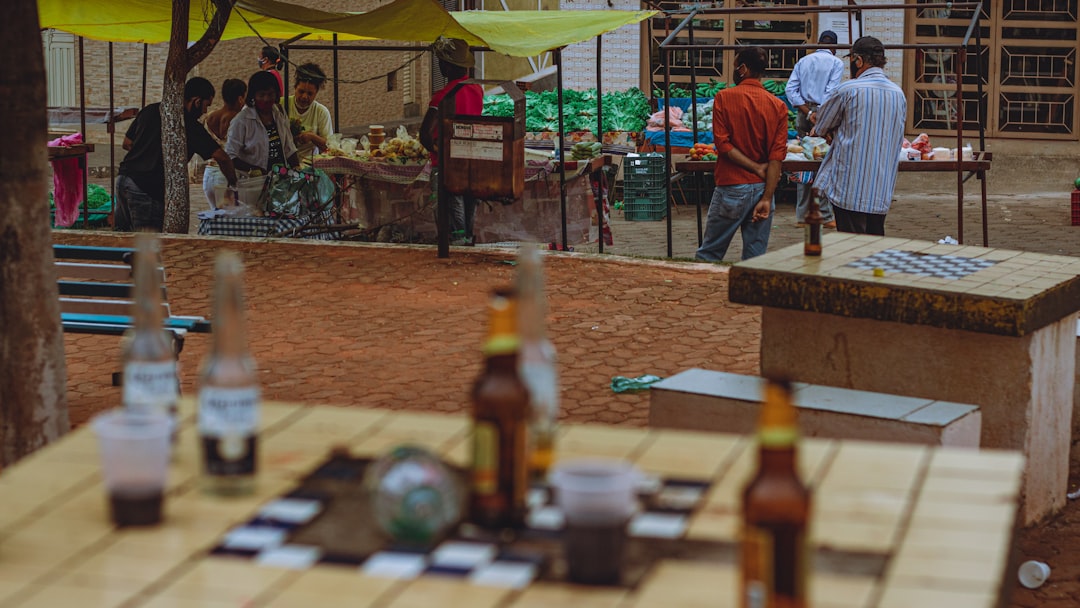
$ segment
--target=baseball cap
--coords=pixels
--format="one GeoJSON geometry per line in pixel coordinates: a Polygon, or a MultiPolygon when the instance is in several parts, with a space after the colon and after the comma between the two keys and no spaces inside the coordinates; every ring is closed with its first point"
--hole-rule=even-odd
{"type": "Polygon", "coordinates": [[[869,36],[864,36],[855,41],[848,56],[857,55],[865,56],[884,55],[885,51],[883,44],[877,38],[869,36]]]}
{"type": "Polygon", "coordinates": [[[834,31],[830,30],[826,30],[820,33],[819,40],[820,43],[825,43],[836,44],[838,40],[838,36],[834,31]]]}

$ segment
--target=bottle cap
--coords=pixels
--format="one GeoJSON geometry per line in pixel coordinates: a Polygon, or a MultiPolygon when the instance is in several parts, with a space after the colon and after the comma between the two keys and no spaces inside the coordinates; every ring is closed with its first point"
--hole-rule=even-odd
{"type": "Polygon", "coordinates": [[[1049,577],[1051,572],[1050,568],[1046,563],[1033,560],[1024,562],[1019,568],[1018,573],[1018,579],[1025,588],[1033,589],[1040,587],[1049,577]]]}

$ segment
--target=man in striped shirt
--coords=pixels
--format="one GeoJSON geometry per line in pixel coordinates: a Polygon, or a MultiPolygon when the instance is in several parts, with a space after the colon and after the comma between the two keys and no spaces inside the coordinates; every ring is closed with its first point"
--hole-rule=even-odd
{"type": "Polygon", "coordinates": [[[787,106],[774,95],[765,90],[760,81],[767,64],[766,52],[759,47],[745,47],[736,54],[733,81],[736,85],[719,91],[715,97],[713,111],[713,133],[718,157],[714,173],[716,186],[710,204],[705,233],[695,258],[705,261],[722,261],[736,232],[742,230],[742,260],[765,254],[772,222],[773,196],[780,174],[781,163],[786,154],[787,120],[787,106]]]}
{"type": "Polygon", "coordinates": [[[832,138],[831,149],[822,164],[815,182],[816,190],[833,206],[838,231],[884,236],[885,218],[890,206],[895,184],[906,116],[906,99],[902,90],[887,78],[882,69],[886,63],[884,45],[875,37],[863,37],[855,41],[849,56],[852,79],[843,83],[815,115],[814,133],[832,138]]]}

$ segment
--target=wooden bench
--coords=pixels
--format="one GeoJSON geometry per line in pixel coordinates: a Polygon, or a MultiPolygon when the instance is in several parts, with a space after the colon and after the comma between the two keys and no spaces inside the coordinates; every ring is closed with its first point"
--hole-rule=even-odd
{"type": "MultiPolygon", "coordinates": [[[[120,336],[133,327],[133,267],[134,249],[128,248],[54,245],[55,268],[59,292],[62,325],[64,332],[112,335],[120,336]]],[[[164,269],[160,265],[158,270],[162,288],[163,326],[172,335],[174,352],[178,357],[183,347],[184,339],[188,332],[207,333],[211,331],[211,323],[202,317],[173,315],[167,298],[164,269]]],[[[118,376],[114,373],[114,384],[119,384],[118,376]]]]}
{"type": "MultiPolygon", "coordinates": [[[[801,383],[793,383],[793,400],[798,409],[801,432],[806,436],[910,443],[979,448],[982,415],[977,406],[801,383]]],[[[654,384],[651,389],[649,424],[655,427],[748,434],[756,428],[764,381],[760,377],[697,369],[690,369],[654,384]]]]}

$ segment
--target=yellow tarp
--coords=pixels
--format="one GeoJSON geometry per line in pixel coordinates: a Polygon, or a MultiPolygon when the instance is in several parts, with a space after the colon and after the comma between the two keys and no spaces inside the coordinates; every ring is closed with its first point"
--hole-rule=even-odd
{"type": "MultiPolygon", "coordinates": [[[[321,11],[273,0],[239,0],[221,39],[226,40],[260,35],[265,38],[286,39],[308,33],[307,40],[329,40],[334,32],[339,34],[339,40],[390,40],[429,43],[439,36],[461,38],[475,46],[484,46],[511,56],[532,56],[544,51],[583,41],[625,25],[640,22],[656,11],[477,11],[448,13],[434,0],[399,0],[366,13],[340,13],[321,11]]],[[[41,28],[52,28],[93,39],[121,42],[159,43],[169,41],[171,28],[171,0],[38,0],[41,28]]],[[[189,23],[191,39],[198,39],[205,30],[214,8],[210,0],[192,0],[189,23]]]]}

